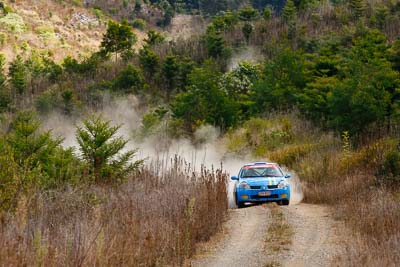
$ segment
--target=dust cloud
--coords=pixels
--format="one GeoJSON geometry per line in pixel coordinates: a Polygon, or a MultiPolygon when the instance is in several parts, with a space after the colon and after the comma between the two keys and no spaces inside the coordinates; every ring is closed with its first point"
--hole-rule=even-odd
{"type": "Polygon", "coordinates": [[[250,46],[246,46],[246,47],[241,49],[233,54],[231,58],[230,59],[228,66],[228,70],[231,71],[237,68],[241,62],[245,61],[248,62],[255,64],[260,62],[264,58],[261,53],[260,49],[255,47],[250,46]]]}
{"type": "MultiPolygon", "coordinates": [[[[215,127],[208,125],[201,127],[195,132],[193,140],[186,139],[182,138],[177,140],[169,139],[165,131],[160,130],[154,135],[147,137],[143,140],[138,141],[133,137],[141,125],[141,118],[146,111],[141,107],[140,102],[134,95],[126,97],[113,99],[105,97],[102,111],[98,112],[104,119],[110,120],[112,125],[122,125],[118,133],[126,139],[130,140],[126,149],[137,149],[135,160],[140,159],[145,159],[145,164],[151,164],[155,162],[160,165],[161,171],[165,170],[169,168],[173,158],[177,156],[185,162],[194,171],[199,171],[203,166],[209,169],[222,167],[225,172],[230,176],[237,175],[239,170],[244,163],[258,161],[267,159],[254,158],[250,155],[240,155],[228,153],[219,132],[215,127]]],[[[53,135],[64,138],[63,147],[74,147],[77,154],[79,153],[76,140],[76,127],[82,125],[82,117],[72,119],[57,113],[54,113],[42,118],[43,123],[41,127],[45,130],[51,129],[53,135]]],[[[290,181],[292,188],[292,203],[299,203],[302,198],[300,182],[297,175],[292,175],[290,181]]],[[[236,207],[233,196],[234,182],[229,179],[228,183],[228,204],[230,208],[236,207]]]]}

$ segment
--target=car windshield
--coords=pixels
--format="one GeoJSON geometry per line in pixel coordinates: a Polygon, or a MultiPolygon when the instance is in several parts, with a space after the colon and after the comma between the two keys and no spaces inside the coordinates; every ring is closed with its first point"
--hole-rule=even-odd
{"type": "Polygon", "coordinates": [[[283,176],[282,172],[281,171],[277,166],[271,165],[269,166],[257,167],[251,166],[247,166],[242,169],[241,177],[244,178],[263,177],[272,177],[283,176]]]}

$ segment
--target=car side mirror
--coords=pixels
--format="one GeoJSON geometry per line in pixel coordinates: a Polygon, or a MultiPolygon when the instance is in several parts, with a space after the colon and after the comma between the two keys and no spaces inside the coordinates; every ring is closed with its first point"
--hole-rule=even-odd
{"type": "Polygon", "coordinates": [[[240,179],[236,176],[231,176],[231,180],[238,180],[240,179]]]}
{"type": "Polygon", "coordinates": [[[291,178],[291,174],[290,173],[286,173],[288,174],[285,174],[285,178],[291,178]]]}

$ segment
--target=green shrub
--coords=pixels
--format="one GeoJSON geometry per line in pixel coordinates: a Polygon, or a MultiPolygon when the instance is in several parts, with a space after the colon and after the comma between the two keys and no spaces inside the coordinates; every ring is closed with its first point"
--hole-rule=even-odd
{"type": "Polygon", "coordinates": [[[35,33],[39,35],[39,37],[45,40],[52,40],[56,39],[56,36],[53,28],[49,26],[45,25],[43,25],[35,28],[35,33]]]}
{"type": "Polygon", "coordinates": [[[83,7],[83,1],[81,0],[73,0],[71,1],[73,5],[80,7],[83,7]]]}
{"type": "Polygon", "coordinates": [[[16,33],[21,33],[25,31],[26,30],[26,26],[22,17],[15,13],[10,13],[5,16],[6,17],[0,18],[0,26],[11,32],[16,33]]]}
{"type": "Polygon", "coordinates": [[[57,107],[60,101],[60,99],[58,95],[55,91],[50,89],[46,91],[40,95],[36,98],[35,103],[36,110],[42,114],[44,114],[48,113],[57,107]]]}
{"type": "Polygon", "coordinates": [[[378,181],[383,184],[392,185],[396,185],[396,186],[400,185],[400,151],[396,149],[388,152],[385,156],[383,163],[378,171],[378,181]]]}
{"type": "Polygon", "coordinates": [[[3,8],[5,14],[8,14],[13,12],[13,9],[9,6],[8,5],[4,6],[4,10],[3,8]]]}
{"type": "Polygon", "coordinates": [[[121,182],[123,180],[131,173],[139,168],[143,161],[130,161],[137,151],[134,150],[129,150],[125,152],[121,152],[129,142],[121,137],[116,137],[117,132],[121,126],[111,126],[109,121],[104,121],[99,117],[93,117],[83,122],[83,127],[77,127],[76,136],[80,151],[88,169],[89,174],[93,177],[96,182],[109,183],[121,182]]]}
{"type": "Polygon", "coordinates": [[[0,34],[0,47],[4,46],[6,44],[8,37],[8,35],[6,33],[2,32],[0,34]]]}
{"type": "Polygon", "coordinates": [[[1,88],[0,86],[0,112],[2,112],[6,110],[10,105],[12,102],[11,92],[6,88],[5,87],[1,88]]]}
{"type": "Polygon", "coordinates": [[[98,19],[102,19],[104,16],[104,15],[101,9],[99,8],[95,8],[93,9],[93,13],[98,19]]]}
{"type": "Polygon", "coordinates": [[[115,90],[121,90],[125,92],[128,92],[133,90],[133,92],[137,93],[143,89],[144,81],[143,75],[142,74],[140,70],[129,64],[124,70],[122,70],[116,78],[114,82],[113,87],[115,90]]]}
{"type": "Polygon", "coordinates": [[[132,27],[143,31],[146,27],[146,21],[145,21],[142,19],[135,19],[132,23],[132,27]]]}

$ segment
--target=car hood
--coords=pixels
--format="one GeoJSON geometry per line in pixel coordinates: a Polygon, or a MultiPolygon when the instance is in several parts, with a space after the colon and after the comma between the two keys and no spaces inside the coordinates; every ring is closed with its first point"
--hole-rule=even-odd
{"type": "Polygon", "coordinates": [[[283,177],[258,177],[260,178],[254,177],[256,178],[242,178],[241,177],[240,182],[246,181],[250,186],[255,185],[276,185],[281,181],[286,179],[283,177]]]}

